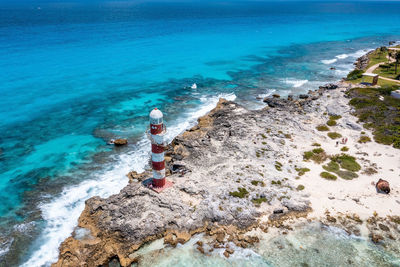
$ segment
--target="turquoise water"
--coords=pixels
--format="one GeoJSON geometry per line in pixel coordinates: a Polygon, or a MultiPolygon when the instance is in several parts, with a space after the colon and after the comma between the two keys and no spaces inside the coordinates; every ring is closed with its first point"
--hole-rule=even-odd
{"type": "Polygon", "coordinates": [[[256,98],[276,91],[282,95],[305,92],[326,82],[339,80],[350,70],[355,59],[369,49],[400,39],[400,3],[392,2],[301,3],[295,2],[279,2],[147,3],[101,2],[87,4],[58,2],[54,4],[0,4],[0,146],[0,263],[10,265],[25,263],[29,266],[47,265],[57,257],[57,247],[71,232],[87,198],[95,195],[106,196],[118,192],[127,182],[126,173],[131,170],[142,171],[146,166],[149,147],[144,135],[149,111],[156,106],[164,111],[172,138],[194,123],[196,118],[212,108],[220,96],[236,100],[251,108],[258,108],[262,103],[256,98]],[[105,144],[108,139],[118,137],[129,138],[130,146],[113,150],[105,144]],[[198,89],[189,89],[194,82],[198,85],[198,89]]]}

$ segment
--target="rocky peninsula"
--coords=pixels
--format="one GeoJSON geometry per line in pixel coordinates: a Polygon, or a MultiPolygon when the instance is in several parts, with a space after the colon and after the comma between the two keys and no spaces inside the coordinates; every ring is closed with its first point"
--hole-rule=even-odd
{"type": "Polygon", "coordinates": [[[198,119],[198,124],[175,138],[167,148],[166,157],[168,172],[167,179],[175,185],[159,194],[143,186],[142,182],[151,177],[150,173],[128,173],[130,182],[120,193],[105,199],[95,197],[86,201],[86,206],[79,219],[78,226],[69,238],[64,241],[60,247],[59,260],[52,266],[93,266],[106,265],[112,261],[126,267],[135,262],[140,265],[141,257],[135,252],[145,244],[161,238],[166,246],[175,246],[179,243],[186,243],[194,234],[203,233],[212,240],[206,245],[199,241],[196,246],[200,253],[208,253],[217,248],[224,248],[224,257],[230,257],[235,251],[233,244],[237,247],[250,247],[261,239],[260,233],[284,234],[293,229],[294,225],[316,221],[344,229],[347,233],[359,236],[366,236],[376,243],[384,245],[386,239],[399,239],[400,235],[400,170],[399,149],[372,141],[372,130],[364,128],[358,117],[354,116],[356,109],[348,103],[352,97],[351,92],[355,85],[342,81],[296,97],[281,98],[277,96],[265,99],[266,107],[259,110],[249,110],[237,103],[220,99],[218,106],[208,114],[198,119]],[[381,178],[390,183],[390,194],[377,193],[376,182],[381,178]]]}

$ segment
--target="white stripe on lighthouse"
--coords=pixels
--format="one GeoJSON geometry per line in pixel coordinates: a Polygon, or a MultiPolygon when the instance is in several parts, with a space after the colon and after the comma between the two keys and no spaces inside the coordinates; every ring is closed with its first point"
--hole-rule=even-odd
{"type": "Polygon", "coordinates": [[[160,162],[164,161],[164,152],[160,153],[152,153],[152,161],[155,162],[160,162]]]}
{"type": "Polygon", "coordinates": [[[161,179],[165,178],[165,169],[163,169],[159,171],[155,170],[153,170],[153,178],[156,179],[161,179]]]}

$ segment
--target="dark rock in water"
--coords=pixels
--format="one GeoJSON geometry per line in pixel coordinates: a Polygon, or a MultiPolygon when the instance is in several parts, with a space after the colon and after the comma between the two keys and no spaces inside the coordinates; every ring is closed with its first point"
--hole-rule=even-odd
{"type": "Polygon", "coordinates": [[[309,98],[309,95],[307,94],[300,94],[299,97],[301,99],[305,99],[309,98]]]}
{"type": "Polygon", "coordinates": [[[335,67],[331,67],[330,70],[336,70],[336,68],[335,67]]]}
{"type": "Polygon", "coordinates": [[[390,192],[390,186],[388,181],[381,179],[380,178],[376,185],[377,192],[380,193],[389,194],[390,192]]]}
{"type": "Polygon", "coordinates": [[[294,96],[292,95],[288,95],[287,99],[290,101],[292,101],[294,98],[294,96]]]}
{"type": "Polygon", "coordinates": [[[324,85],[319,87],[319,89],[326,90],[333,90],[338,88],[338,85],[331,83],[324,85]]]}
{"type": "Polygon", "coordinates": [[[280,98],[280,95],[278,94],[273,94],[272,97],[275,98],[280,98]]]}
{"type": "Polygon", "coordinates": [[[282,209],[275,209],[273,212],[273,214],[281,214],[285,211],[282,209]]]}
{"type": "Polygon", "coordinates": [[[389,46],[391,46],[395,44],[397,42],[395,41],[389,41],[389,46]]]}
{"type": "Polygon", "coordinates": [[[379,241],[383,240],[383,237],[381,235],[377,234],[372,233],[374,234],[371,235],[371,239],[375,244],[381,242],[379,241]]]}
{"type": "Polygon", "coordinates": [[[113,144],[116,146],[120,146],[127,145],[128,143],[127,139],[118,139],[114,140],[113,144]]]}
{"type": "Polygon", "coordinates": [[[290,101],[285,99],[271,98],[267,98],[269,97],[265,98],[264,98],[263,102],[268,104],[268,106],[274,108],[278,107],[282,108],[287,106],[287,105],[290,101]]]}

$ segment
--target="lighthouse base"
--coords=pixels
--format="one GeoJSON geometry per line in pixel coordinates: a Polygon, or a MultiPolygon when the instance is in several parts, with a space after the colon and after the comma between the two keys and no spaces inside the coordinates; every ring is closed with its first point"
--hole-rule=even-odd
{"type": "Polygon", "coordinates": [[[160,193],[164,190],[168,188],[173,186],[173,182],[166,180],[163,186],[155,187],[153,184],[153,178],[150,178],[143,181],[143,185],[152,190],[158,193],[160,193]]]}

